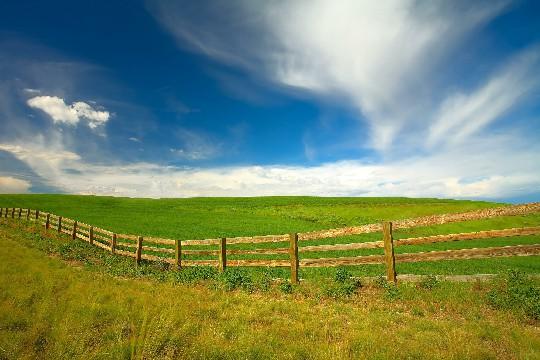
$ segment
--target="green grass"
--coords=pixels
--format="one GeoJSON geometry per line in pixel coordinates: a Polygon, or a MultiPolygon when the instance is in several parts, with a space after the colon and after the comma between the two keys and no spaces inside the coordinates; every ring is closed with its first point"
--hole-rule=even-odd
{"type": "MultiPolygon", "coordinates": [[[[215,198],[167,199],[141,199],[64,195],[0,195],[0,207],[21,207],[36,208],[72,218],[121,233],[126,233],[184,239],[274,234],[316,230],[437,214],[467,211],[504,205],[486,202],[431,199],[390,198],[334,198],[300,197],[215,198]]],[[[455,274],[500,273],[513,269],[529,273],[540,273],[540,256],[406,263],[396,265],[398,274],[455,274]]],[[[511,216],[400,230],[393,233],[396,239],[419,236],[530,226],[538,226],[540,222],[540,213],[522,216],[511,216]]],[[[499,238],[396,247],[396,253],[413,252],[540,243],[540,236],[521,236],[509,238],[499,238]]],[[[382,239],[380,233],[359,235],[299,242],[299,246],[375,241],[382,239]]],[[[361,250],[299,253],[301,258],[336,257],[382,254],[383,249],[365,249],[361,250]]],[[[373,276],[385,273],[383,265],[350,266],[350,271],[356,276],[373,276]]],[[[332,277],[336,269],[326,268],[305,268],[300,270],[300,276],[307,279],[332,277]]],[[[229,245],[229,249],[243,249],[287,247],[288,243],[264,243],[229,245]]],[[[289,255],[229,255],[229,259],[287,259],[289,255]]],[[[277,277],[288,277],[288,269],[271,269],[272,274],[277,277]]],[[[186,255],[185,259],[211,259],[211,256],[186,255]]],[[[195,246],[190,249],[217,249],[217,246],[195,246]]],[[[266,269],[249,269],[250,272],[259,273],[266,269]]]]}
{"type": "Polygon", "coordinates": [[[213,198],[161,199],[150,199],[65,195],[0,195],[0,207],[21,207],[35,208],[75,219],[120,233],[129,233],[179,239],[201,239],[205,238],[279,234],[332,228],[428,215],[472,210],[496,206],[487,202],[432,199],[387,198],[336,198],[300,197],[213,198]]]}
{"type": "Polygon", "coordinates": [[[154,263],[136,267],[131,259],[113,256],[88,244],[35,227],[9,221],[0,224],[0,359],[120,359],[124,358],[173,359],[378,359],[393,358],[488,359],[505,358],[540,359],[540,332],[537,320],[526,317],[513,301],[538,288],[538,282],[520,285],[518,292],[496,283],[473,283],[427,282],[423,284],[402,284],[396,289],[365,286],[351,292],[349,287],[341,288],[335,283],[348,284],[348,274],[336,271],[337,280],[307,282],[291,289],[292,294],[286,294],[288,287],[275,284],[266,289],[227,291],[225,287],[211,285],[245,282],[236,275],[199,284],[178,277],[189,272],[163,271],[154,263]]]}

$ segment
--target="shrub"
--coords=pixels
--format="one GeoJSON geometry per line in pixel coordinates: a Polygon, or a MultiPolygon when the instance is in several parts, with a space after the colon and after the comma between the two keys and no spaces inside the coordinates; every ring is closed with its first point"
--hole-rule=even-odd
{"type": "Polygon", "coordinates": [[[429,276],[423,278],[419,283],[418,286],[421,288],[429,290],[433,289],[438,286],[440,282],[435,275],[427,275],[429,276]]]}
{"type": "Polygon", "coordinates": [[[251,292],[254,290],[253,280],[250,275],[245,269],[237,268],[227,268],[219,277],[219,281],[223,286],[225,290],[230,291],[236,289],[242,289],[251,292]]]}
{"type": "Polygon", "coordinates": [[[352,274],[347,270],[343,268],[338,268],[335,275],[333,284],[323,290],[324,295],[334,298],[343,298],[351,296],[362,285],[358,279],[353,278],[352,274]]]}
{"type": "Polygon", "coordinates": [[[217,269],[213,267],[203,266],[192,267],[182,268],[182,270],[173,272],[173,280],[179,283],[186,284],[191,284],[203,281],[216,279],[218,275],[217,269]]]}
{"type": "Polygon", "coordinates": [[[291,294],[293,291],[293,287],[291,283],[287,280],[284,280],[279,286],[280,291],[286,294],[291,294]]]}
{"type": "Polygon", "coordinates": [[[494,280],[494,289],[490,290],[487,295],[487,300],[490,305],[499,309],[508,309],[522,314],[536,320],[540,319],[540,286],[521,272],[512,270],[494,280]]]}
{"type": "Polygon", "coordinates": [[[397,285],[391,282],[388,282],[386,278],[384,276],[380,276],[376,279],[375,284],[379,287],[383,289],[384,289],[385,294],[385,298],[389,300],[395,300],[400,298],[401,294],[397,285]]]}

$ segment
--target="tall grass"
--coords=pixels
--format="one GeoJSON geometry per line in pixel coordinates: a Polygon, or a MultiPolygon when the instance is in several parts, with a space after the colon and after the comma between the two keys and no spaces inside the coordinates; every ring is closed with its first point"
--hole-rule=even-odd
{"type": "MultiPolygon", "coordinates": [[[[86,244],[52,233],[23,231],[18,225],[2,224],[0,230],[0,358],[99,359],[123,358],[148,359],[277,359],[438,358],[443,359],[536,358],[540,356],[540,336],[537,323],[514,311],[494,308],[485,301],[492,288],[489,283],[461,284],[442,282],[435,286],[399,285],[397,298],[389,299],[386,290],[367,285],[355,288],[350,296],[315,296],[326,288],[317,282],[307,282],[284,292],[278,284],[271,284],[267,291],[247,287],[246,273],[231,274],[230,278],[217,281],[228,286],[211,286],[185,278],[174,278],[183,272],[165,271],[147,263],[139,267],[86,244]]],[[[352,274],[340,269],[326,286],[348,286],[352,274]]],[[[203,271],[210,282],[220,275],[208,270],[203,271]]],[[[258,286],[254,278],[250,276],[252,286],[258,286]]]]}

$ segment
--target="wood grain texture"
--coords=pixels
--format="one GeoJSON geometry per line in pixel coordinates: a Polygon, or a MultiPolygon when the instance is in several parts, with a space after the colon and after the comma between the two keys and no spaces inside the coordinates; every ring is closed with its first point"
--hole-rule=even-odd
{"type": "Polygon", "coordinates": [[[179,240],[175,240],[175,250],[174,248],[175,254],[175,264],[177,268],[177,269],[181,269],[182,265],[182,248],[181,241],[179,240]]]}
{"type": "Polygon", "coordinates": [[[220,238],[216,238],[217,239],[192,240],[182,240],[181,243],[183,246],[198,245],[219,245],[220,243],[220,238]]]}
{"type": "Polygon", "coordinates": [[[344,244],[321,245],[309,246],[299,246],[299,253],[306,252],[313,252],[336,251],[342,251],[362,249],[366,249],[383,248],[385,243],[382,241],[376,241],[372,242],[364,242],[344,244]]]}
{"type": "Polygon", "coordinates": [[[387,281],[395,283],[397,282],[397,278],[396,274],[393,242],[392,231],[392,222],[385,222],[382,224],[383,230],[383,237],[385,257],[386,269],[387,277],[387,281]]]}
{"type": "Polygon", "coordinates": [[[175,245],[175,240],[162,238],[152,237],[144,237],[145,242],[153,243],[157,244],[168,245],[175,245]]]}
{"type": "Polygon", "coordinates": [[[136,260],[137,264],[139,264],[141,260],[142,252],[143,237],[141,236],[139,236],[137,240],[136,256],[136,260]]]}
{"type": "MultiPolygon", "coordinates": [[[[175,249],[165,248],[161,248],[153,246],[145,245],[143,245],[142,248],[145,251],[149,251],[162,253],[173,254],[175,253],[175,249]]],[[[146,242],[146,237],[145,239],[145,244],[146,242]]]]}
{"type": "Polygon", "coordinates": [[[110,250],[113,255],[116,251],[116,248],[117,238],[116,234],[114,234],[111,237],[110,250]]]}
{"type": "Polygon", "coordinates": [[[470,240],[485,239],[501,237],[523,236],[530,235],[536,235],[540,234],[540,227],[527,227],[523,228],[516,228],[497,230],[491,230],[474,232],[454,234],[438,235],[422,237],[399,239],[401,240],[394,240],[394,246],[412,245],[433,243],[442,242],[459,241],[470,240]]]}
{"type": "Polygon", "coordinates": [[[299,268],[298,245],[298,233],[293,233],[289,235],[290,247],[289,252],[290,257],[291,277],[291,283],[295,284],[299,283],[299,268]]]}
{"type": "Polygon", "coordinates": [[[225,238],[221,238],[220,241],[219,260],[219,269],[221,272],[225,271],[227,264],[227,253],[226,249],[227,239],[225,238]]]}
{"type": "Polygon", "coordinates": [[[245,267],[243,266],[250,267],[290,267],[290,260],[228,260],[227,266],[234,267],[245,267]]]}
{"type": "Polygon", "coordinates": [[[396,254],[396,262],[408,262],[431,261],[445,260],[466,259],[471,259],[495,257],[524,256],[540,255],[540,244],[536,244],[534,245],[519,245],[499,247],[478,248],[453,250],[437,251],[413,253],[401,254],[396,254]]]}

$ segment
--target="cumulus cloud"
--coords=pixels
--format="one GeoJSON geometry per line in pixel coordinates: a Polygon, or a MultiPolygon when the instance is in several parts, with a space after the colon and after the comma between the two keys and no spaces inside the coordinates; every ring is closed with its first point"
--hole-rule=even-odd
{"type": "Polygon", "coordinates": [[[81,101],[73,103],[69,105],[62,98],[55,96],[37,96],[27,100],[28,106],[41,110],[51,117],[54,123],[63,123],[71,125],[77,125],[81,119],[87,120],[89,127],[93,129],[107,122],[110,118],[110,114],[108,111],[96,109],[89,104],[81,101]]]}
{"type": "Polygon", "coordinates": [[[478,138],[464,146],[406,159],[391,161],[384,164],[371,164],[360,161],[342,161],[314,166],[290,166],[280,165],[201,168],[182,168],[145,163],[99,165],[86,162],[74,153],[57,148],[35,144],[0,144],[0,150],[6,151],[25,163],[37,174],[54,186],[69,193],[148,197],[229,196],[288,195],[346,196],[392,196],[470,198],[506,198],[526,195],[533,189],[540,189],[540,180],[537,175],[540,171],[539,145],[533,141],[516,141],[512,136],[492,137],[490,140],[478,138]]]}
{"type": "Polygon", "coordinates": [[[29,192],[29,189],[31,185],[30,182],[12,177],[8,176],[0,176],[0,193],[8,194],[11,193],[25,193],[29,192]]]}
{"type": "Polygon", "coordinates": [[[163,0],[148,2],[150,10],[165,28],[175,35],[180,44],[223,62],[244,68],[281,85],[302,89],[325,97],[340,98],[351,103],[367,121],[371,129],[371,146],[380,150],[387,149],[398,134],[425,128],[432,111],[437,107],[432,98],[435,89],[439,86],[437,73],[448,64],[449,55],[476,29],[501,13],[508,7],[508,1],[450,2],[419,2],[412,0],[359,1],[355,0],[333,1],[324,0],[259,2],[231,1],[180,3],[163,0]]]}

